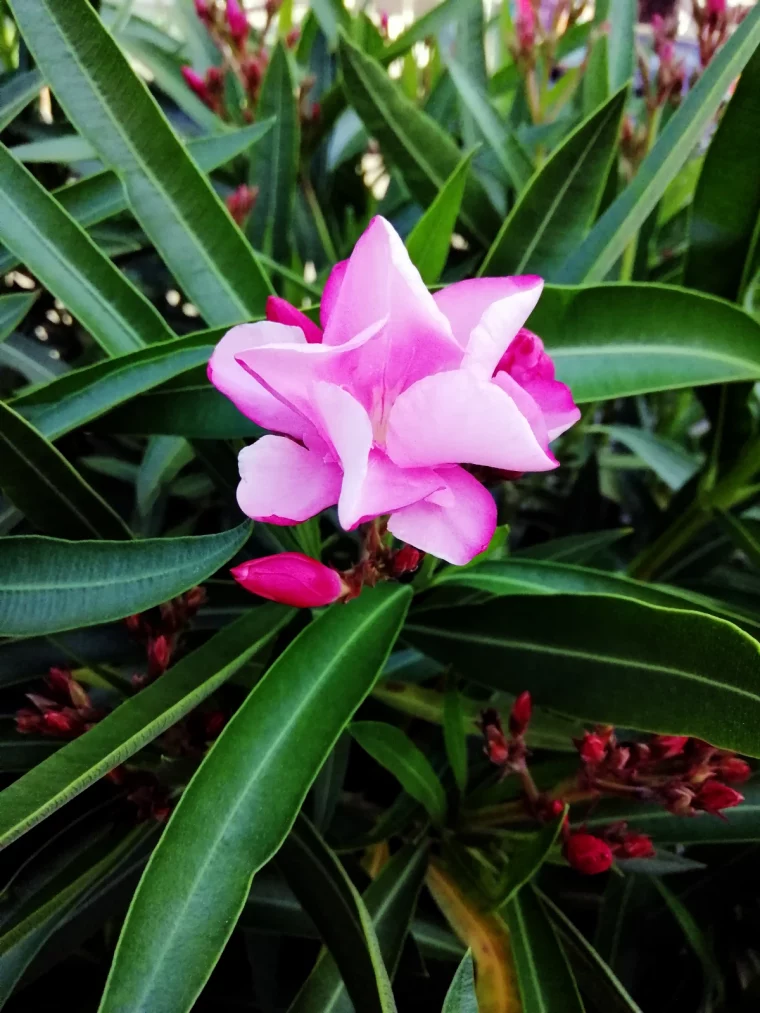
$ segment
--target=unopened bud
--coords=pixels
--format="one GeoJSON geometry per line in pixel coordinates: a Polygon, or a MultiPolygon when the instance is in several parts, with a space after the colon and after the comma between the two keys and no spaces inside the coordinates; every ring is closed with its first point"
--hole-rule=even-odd
{"type": "Polygon", "coordinates": [[[503,731],[499,714],[495,709],[489,708],[482,712],[479,722],[484,738],[484,751],[491,762],[499,766],[503,766],[509,758],[510,750],[503,731]]]}
{"type": "Polygon", "coordinates": [[[80,730],[77,726],[77,723],[72,715],[63,711],[55,711],[49,710],[44,713],[43,718],[43,723],[44,731],[52,735],[63,737],[73,737],[80,730]]]}
{"type": "Polygon", "coordinates": [[[25,707],[17,711],[15,717],[16,731],[21,734],[39,733],[43,731],[43,716],[38,712],[25,707]]]}
{"type": "Polygon", "coordinates": [[[406,545],[393,555],[391,566],[393,575],[398,576],[407,573],[414,572],[419,566],[425,554],[410,545],[406,545]]]}
{"type": "Polygon", "coordinates": [[[51,667],[47,677],[47,682],[53,691],[66,699],[69,699],[69,689],[72,678],[70,671],[61,668],[51,667]]]}
{"type": "Polygon", "coordinates": [[[204,733],[206,741],[215,740],[222,730],[227,720],[226,715],[221,711],[217,710],[205,715],[204,724],[204,733]]]}
{"type": "Polygon", "coordinates": [[[741,783],[747,780],[750,776],[752,772],[748,763],[736,756],[727,756],[720,760],[717,769],[720,777],[731,783],[741,783]]]}
{"type": "Polygon", "coordinates": [[[205,24],[209,24],[211,21],[211,12],[209,8],[207,0],[194,0],[194,4],[197,17],[205,24]]]}
{"type": "Polygon", "coordinates": [[[268,19],[274,17],[279,11],[282,5],[282,0],[266,0],[265,9],[268,19]]]}
{"type": "Polygon", "coordinates": [[[617,841],[611,843],[611,849],[615,857],[626,859],[641,858],[652,858],[656,853],[651,838],[645,834],[630,831],[621,835],[617,841]]]}
{"type": "Polygon", "coordinates": [[[340,599],[347,590],[337,571],[306,555],[295,552],[287,552],[248,561],[230,569],[235,580],[247,590],[264,598],[298,607],[316,607],[328,605],[340,599]]]}
{"type": "Polygon", "coordinates": [[[197,586],[190,589],[184,596],[184,604],[186,609],[190,615],[195,614],[200,607],[206,602],[207,598],[206,591],[202,586],[197,586]]]}
{"type": "Polygon", "coordinates": [[[228,211],[235,222],[239,225],[243,225],[254,205],[258,194],[258,187],[252,187],[242,183],[227,199],[226,204],[228,211]]]}
{"type": "Polygon", "coordinates": [[[586,732],[581,740],[575,740],[576,747],[583,762],[589,764],[598,764],[605,758],[607,751],[607,744],[602,737],[595,733],[586,732]]]}
{"type": "Polygon", "coordinates": [[[714,780],[708,780],[701,787],[694,800],[695,807],[704,811],[715,814],[724,809],[733,807],[744,801],[744,797],[738,792],[729,786],[714,780]]]}
{"type": "Polygon", "coordinates": [[[124,622],[129,633],[134,636],[138,635],[141,631],[142,627],[142,620],[140,614],[135,614],[125,618],[124,622]]]}
{"type": "Polygon", "coordinates": [[[570,865],[576,870],[586,875],[593,875],[605,872],[610,868],[613,862],[612,852],[608,844],[600,838],[586,832],[580,832],[571,835],[565,844],[564,851],[565,857],[570,865]]]}
{"type": "Polygon", "coordinates": [[[227,0],[226,9],[226,19],[230,34],[235,44],[240,47],[245,43],[249,29],[249,25],[244,12],[237,0],[227,0]]]}
{"type": "Polygon", "coordinates": [[[532,705],[530,693],[524,690],[515,700],[510,713],[509,722],[509,727],[510,733],[515,739],[523,736],[530,722],[532,710],[532,705]]]}
{"type": "Polygon", "coordinates": [[[300,29],[297,27],[293,27],[288,32],[285,40],[287,48],[292,49],[296,46],[300,38],[300,29]]]}
{"type": "Polygon", "coordinates": [[[149,642],[147,651],[149,667],[149,671],[152,676],[157,676],[164,672],[168,666],[171,658],[171,644],[165,635],[159,635],[149,642]]]}
{"type": "Polygon", "coordinates": [[[659,735],[654,737],[648,742],[653,756],[660,760],[669,759],[682,754],[689,740],[689,736],[675,736],[659,735]]]}
{"type": "Polygon", "coordinates": [[[186,84],[203,102],[208,104],[209,96],[206,83],[200,75],[189,66],[182,66],[181,72],[186,84]]]}

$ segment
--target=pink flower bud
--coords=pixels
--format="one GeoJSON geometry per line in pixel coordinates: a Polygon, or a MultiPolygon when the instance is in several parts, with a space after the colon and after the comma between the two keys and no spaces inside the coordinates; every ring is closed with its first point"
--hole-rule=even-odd
{"type": "Polygon", "coordinates": [[[600,763],[604,758],[607,751],[607,742],[599,735],[595,733],[586,732],[581,740],[576,740],[576,744],[580,756],[584,763],[595,764],[600,763]]]}
{"type": "Polygon", "coordinates": [[[189,66],[182,66],[181,71],[184,79],[189,88],[204,102],[208,102],[208,93],[206,83],[200,75],[189,66]]]}
{"type": "Polygon", "coordinates": [[[245,14],[237,0],[227,0],[226,9],[226,18],[228,27],[233,40],[238,46],[242,46],[245,42],[249,29],[249,25],[245,14]]]}
{"type": "Polygon", "coordinates": [[[711,813],[717,813],[721,810],[733,807],[744,801],[744,797],[738,792],[726,785],[714,780],[708,780],[703,784],[694,800],[694,805],[698,808],[711,813]]]}
{"type": "Polygon", "coordinates": [[[531,697],[529,691],[525,691],[516,698],[511,711],[509,721],[509,726],[510,734],[516,738],[522,736],[525,732],[530,721],[532,709],[531,697]]]}
{"type": "Polygon", "coordinates": [[[745,781],[751,776],[751,768],[747,762],[735,756],[730,756],[722,758],[718,765],[718,771],[720,776],[727,781],[731,783],[740,783],[745,781]]]}
{"type": "Polygon", "coordinates": [[[661,735],[653,737],[649,744],[653,755],[659,759],[669,759],[682,754],[688,741],[688,736],[674,736],[661,735]]]}
{"type": "Polygon", "coordinates": [[[536,20],[536,14],[532,0],[518,0],[517,9],[517,14],[515,22],[518,44],[521,51],[525,52],[531,50],[535,42],[536,20]]]}
{"type": "Polygon", "coordinates": [[[194,0],[194,4],[197,17],[205,24],[208,24],[211,20],[211,14],[207,0],[194,0]]]}
{"type": "Polygon", "coordinates": [[[251,187],[245,184],[241,184],[235,190],[227,199],[226,205],[231,216],[238,225],[242,225],[245,221],[248,215],[254,206],[258,193],[258,187],[251,187]]]}
{"type": "Polygon", "coordinates": [[[727,5],[725,0],[707,0],[706,7],[708,15],[715,17],[725,14],[727,5]]]}
{"type": "Polygon", "coordinates": [[[345,593],[346,588],[338,573],[315,559],[296,552],[287,552],[248,561],[231,569],[232,577],[247,590],[264,598],[298,607],[316,607],[330,604],[338,600],[345,593]]]}
{"type": "Polygon", "coordinates": [[[569,864],[577,871],[587,875],[595,875],[606,871],[611,867],[613,860],[612,852],[608,844],[600,838],[586,832],[580,832],[571,835],[566,842],[564,850],[565,856],[569,864]]]}

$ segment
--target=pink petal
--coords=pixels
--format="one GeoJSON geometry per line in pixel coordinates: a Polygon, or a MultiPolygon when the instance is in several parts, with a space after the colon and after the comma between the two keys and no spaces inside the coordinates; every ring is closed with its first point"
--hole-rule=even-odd
{"type": "Polygon", "coordinates": [[[463,368],[472,369],[485,379],[493,375],[499,362],[535,307],[543,289],[543,280],[529,277],[518,279],[523,283],[512,293],[488,306],[473,329],[466,346],[466,353],[462,364],[463,368]]]}
{"type": "Polygon", "coordinates": [[[243,414],[264,428],[301,438],[304,430],[304,423],[302,418],[261,386],[235,359],[238,354],[261,345],[274,342],[290,348],[306,347],[304,335],[300,329],[270,322],[260,322],[236,326],[226,333],[214,350],[208,365],[208,379],[226,396],[230,399],[243,414]]]}
{"type": "Polygon", "coordinates": [[[390,414],[387,433],[387,451],[392,460],[402,467],[431,467],[459,463],[475,464],[511,471],[545,471],[556,467],[557,463],[540,444],[529,422],[513,398],[496,383],[482,379],[463,369],[424,378],[410,388],[396,400],[390,414]]]}
{"type": "Polygon", "coordinates": [[[433,295],[435,303],[448,319],[455,337],[462,348],[466,348],[472,332],[489,306],[510,296],[524,288],[532,288],[543,281],[536,276],[509,276],[503,277],[470,279],[447,286],[433,295]]]}
{"type": "Polygon", "coordinates": [[[325,462],[322,455],[309,450],[284,437],[264,436],[239,454],[240,481],[237,491],[238,504],[246,515],[256,520],[285,525],[298,523],[311,517],[337,502],[341,486],[342,471],[337,464],[325,462]]]}
{"type": "Polygon", "coordinates": [[[338,573],[320,562],[300,553],[289,552],[248,561],[230,569],[234,579],[249,591],[262,597],[295,607],[317,607],[330,604],[335,601],[344,593],[345,589],[338,573]]]}
{"type": "Polygon", "coordinates": [[[266,304],[266,320],[297,327],[302,330],[308,343],[322,343],[322,331],[310,318],[285,300],[277,296],[268,296],[266,304]]]}
{"type": "Polygon", "coordinates": [[[527,380],[522,385],[527,393],[532,397],[542,411],[547,429],[549,440],[554,440],[578,421],[581,417],[581,412],[574,402],[570,388],[562,382],[555,380],[538,380],[527,380]]]}
{"type": "Polygon", "coordinates": [[[320,317],[323,329],[327,326],[327,322],[331,314],[338,297],[348,265],[348,260],[343,260],[334,266],[324,286],[322,296],[320,307],[320,317]]]}
{"type": "Polygon", "coordinates": [[[540,447],[549,458],[554,459],[549,448],[550,439],[544,414],[532,396],[511,377],[508,373],[501,371],[494,376],[492,381],[509,395],[530,426],[540,447]]]}
{"type": "Polygon", "coordinates": [[[488,546],[496,526],[496,505],[489,493],[480,483],[461,467],[439,469],[438,474],[446,483],[448,496],[442,497],[438,492],[430,499],[416,503],[393,513],[388,524],[389,531],[398,539],[456,565],[464,565],[488,546]]]}

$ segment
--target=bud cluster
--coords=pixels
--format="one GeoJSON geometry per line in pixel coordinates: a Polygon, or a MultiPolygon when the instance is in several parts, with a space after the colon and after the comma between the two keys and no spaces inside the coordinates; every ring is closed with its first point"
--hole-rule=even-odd
{"type": "MultiPolygon", "coordinates": [[[[656,735],[644,742],[619,742],[611,726],[598,726],[574,741],[582,765],[573,785],[564,784],[552,793],[539,793],[528,768],[529,752],[524,740],[531,718],[531,697],[524,691],[514,702],[505,735],[499,713],[493,709],[482,710],[479,722],[484,741],[484,751],[492,763],[500,769],[501,777],[516,773],[522,781],[522,808],[533,818],[545,824],[559,818],[567,805],[559,791],[572,792],[576,800],[590,801],[606,795],[659,803],[675,815],[692,816],[705,811],[722,817],[722,810],[738,805],[744,798],[730,784],[744,782],[751,774],[750,765],[730,751],[718,749],[700,740],[686,736],[656,735]]],[[[582,828],[574,830],[566,817],[560,830],[564,857],[575,870],[588,875],[607,871],[616,859],[645,859],[655,856],[654,846],[647,835],[628,828],[625,822],[613,823],[596,834],[582,828]]]]}
{"type": "Polygon", "coordinates": [[[104,716],[104,712],[94,707],[87,692],[81,684],[75,680],[69,670],[55,667],[50,669],[46,681],[46,694],[29,693],[25,695],[34,708],[20,708],[15,715],[17,732],[24,734],[36,734],[48,737],[71,739],[78,737],[104,716]]]}

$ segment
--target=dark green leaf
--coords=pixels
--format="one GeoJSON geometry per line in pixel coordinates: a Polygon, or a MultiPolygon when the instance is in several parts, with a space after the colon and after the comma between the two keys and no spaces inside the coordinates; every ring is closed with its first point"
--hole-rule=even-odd
{"type": "Polygon", "coordinates": [[[310,9],[316,18],[320,28],[330,44],[332,50],[337,45],[339,28],[348,29],[350,22],[349,14],[341,0],[314,0],[310,5],[310,9]]]}
{"type": "Polygon", "coordinates": [[[566,957],[550,923],[537,898],[530,888],[524,888],[504,910],[510,933],[510,945],[517,972],[523,1008],[527,1013],[550,1011],[554,1013],[583,1013],[584,1007],[566,957]]]}
{"type": "Polygon", "coordinates": [[[468,950],[458,967],[445,998],[442,1013],[478,1013],[478,1006],[474,978],[474,967],[471,952],[468,950]]]}
{"type": "Polygon", "coordinates": [[[65,457],[32,426],[10,407],[0,401],[0,487],[8,498],[27,518],[34,527],[53,535],[69,538],[121,538],[130,536],[130,531],[120,517],[87,483],[65,457]]]}
{"type": "Polygon", "coordinates": [[[628,83],[634,75],[636,63],[636,41],[635,32],[638,15],[638,0],[611,0],[611,8],[609,12],[608,57],[610,90],[614,91],[628,83]]]}
{"type": "Polygon", "coordinates": [[[258,186],[259,192],[249,225],[249,234],[256,246],[272,254],[276,260],[289,262],[291,246],[290,232],[299,155],[299,116],[295,94],[295,84],[287,51],[281,40],[272,54],[262,85],[257,107],[257,116],[274,117],[274,126],[257,148],[251,159],[250,177],[253,184],[258,186]]]}
{"type": "Polygon", "coordinates": [[[142,879],[125,922],[101,1008],[102,1013],[112,1013],[125,1007],[151,1009],[151,1013],[177,1013],[190,1010],[230,935],[247,896],[254,873],[277,851],[290,829],[312,781],[354,711],[369,692],[403,622],[410,595],[409,588],[388,585],[365,591],[356,601],[330,609],[312,623],[288,647],[225,728],[183,794],[142,879]],[[265,811],[266,821],[256,818],[265,811]]]}
{"type": "Polygon", "coordinates": [[[449,253],[452,235],[460,209],[473,152],[471,151],[464,156],[447,180],[432,203],[416,224],[406,240],[406,246],[413,264],[417,267],[424,282],[429,286],[437,282],[443,270],[449,253]]]}
{"type": "MultiPolygon", "coordinates": [[[[432,203],[447,179],[459,164],[462,154],[447,132],[405,97],[379,64],[365,55],[343,36],[339,48],[346,97],[361,118],[370,135],[377,138],[385,155],[397,165],[414,197],[425,207],[432,203]]],[[[461,224],[484,242],[494,234],[495,227],[493,211],[481,184],[471,175],[467,178],[460,216],[461,224]]]]}
{"type": "Polygon", "coordinates": [[[172,332],[152,306],[107,259],[87,235],[25,169],[0,144],[0,238],[13,252],[79,319],[108,354],[114,355],[133,350],[151,342],[172,337],[172,332]]]}
{"type": "Polygon", "coordinates": [[[446,751],[448,760],[460,792],[464,792],[467,786],[468,773],[467,738],[473,718],[468,719],[454,678],[449,678],[447,684],[444,696],[443,709],[443,728],[446,751]]]}
{"type": "Polygon", "coordinates": [[[250,536],[250,526],[247,522],[233,529],[213,535],[114,542],[71,542],[36,536],[0,538],[0,636],[34,636],[101,623],[146,610],[182,593],[207,578],[232,557],[250,536]]]}
{"type": "Polygon", "coordinates": [[[149,441],[144,457],[139,469],[136,482],[136,494],[138,510],[143,517],[147,517],[155,505],[160,495],[179,473],[194,457],[193,449],[184,438],[172,436],[158,436],[149,441]]]}
{"type": "Polygon", "coordinates": [[[705,988],[711,995],[715,995],[718,1005],[722,1004],[724,988],[721,971],[713,951],[705,935],[686,905],[660,878],[653,878],[652,882],[681,928],[687,940],[694,951],[702,966],[705,988]]]}
{"type": "Polygon", "coordinates": [[[588,563],[601,553],[609,549],[618,542],[631,534],[632,528],[620,528],[607,531],[592,532],[585,534],[571,535],[549,540],[514,552],[513,557],[543,559],[582,564],[588,563]]]}
{"type": "Polygon", "coordinates": [[[454,664],[464,676],[492,688],[519,692],[528,688],[536,702],[588,720],[665,733],[693,735],[725,748],[760,756],[760,737],[757,730],[760,719],[760,648],[758,643],[729,622],[698,613],[675,611],[623,599],[562,595],[546,597],[538,610],[530,598],[515,598],[507,609],[498,598],[480,605],[424,611],[407,626],[405,636],[416,646],[444,662],[454,664]]]}
{"type": "Polygon", "coordinates": [[[617,146],[620,122],[627,95],[627,85],[595,111],[568,136],[531,180],[503,225],[479,273],[485,275],[536,273],[550,280],[560,275],[565,262],[585,236],[596,215],[617,146]]]}
{"type": "Polygon", "coordinates": [[[560,280],[570,283],[603,280],[653,210],[669,184],[689,158],[722,101],[731,82],[741,72],[760,42],[760,8],[755,7],[719,51],[661,132],[652,150],[642,163],[634,179],[602,216],[575,253],[568,261],[560,280]]]}
{"type": "Polygon", "coordinates": [[[101,22],[87,0],[69,0],[64,6],[54,0],[39,0],[32,9],[24,0],[9,0],[24,38],[72,123],[91,142],[107,166],[119,174],[136,217],[179,282],[210,324],[224,325],[246,319],[262,311],[270,285],[255,256],[160,111],[101,22]]]}
{"type": "Polygon", "coordinates": [[[604,433],[614,440],[623,444],[649,466],[672,490],[676,491],[695,475],[704,459],[685,450],[681,444],[672,439],[637,427],[624,425],[593,425],[587,427],[587,431],[604,433]]]}
{"type": "Polygon", "coordinates": [[[536,833],[516,843],[514,851],[510,856],[506,871],[498,885],[498,897],[497,904],[503,913],[518,893],[537,873],[556,845],[567,811],[566,806],[564,812],[553,824],[548,824],[536,833]]]}
{"type": "Polygon", "coordinates": [[[0,342],[4,341],[17,327],[28,313],[38,296],[37,292],[31,293],[19,293],[7,295],[0,297],[0,342]]]}
{"type": "Polygon", "coordinates": [[[760,569],[760,540],[757,536],[757,531],[753,524],[742,522],[738,517],[726,512],[722,512],[717,515],[719,523],[735,545],[746,555],[754,567],[760,569]]]}
{"type": "Polygon", "coordinates": [[[733,300],[739,296],[757,219],[760,214],[760,151],[755,141],[760,131],[760,48],[747,64],[708,148],[694,197],[689,224],[689,241],[684,278],[684,285],[733,300]]]}
{"type": "Polygon", "coordinates": [[[406,792],[422,804],[435,822],[442,823],[446,814],[446,796],[440,781],[427,758],[399,728],[382,722],[354,722],[350,728],[352,736],[373,758],[397,778],[406,792]]]}
{"type": "Polygon", "coordinates": [[[278,633],[292,617],[293,611],[280,605],[268,604],[249,611],[217,634],[203,646],[181,660],[160,678],[123,703],[86,733],[68,744],[1,793],[0,846],[10,843],[182,718],[220,686],[278,633]]]}
{"type": "Polygon", "coordinates": [[[19,71],[15,73],[0,85],[0,131],[4,130],[15,118],[39,93],[43,85],[43,77],[37,69],[28,71],[19,71]]]}

